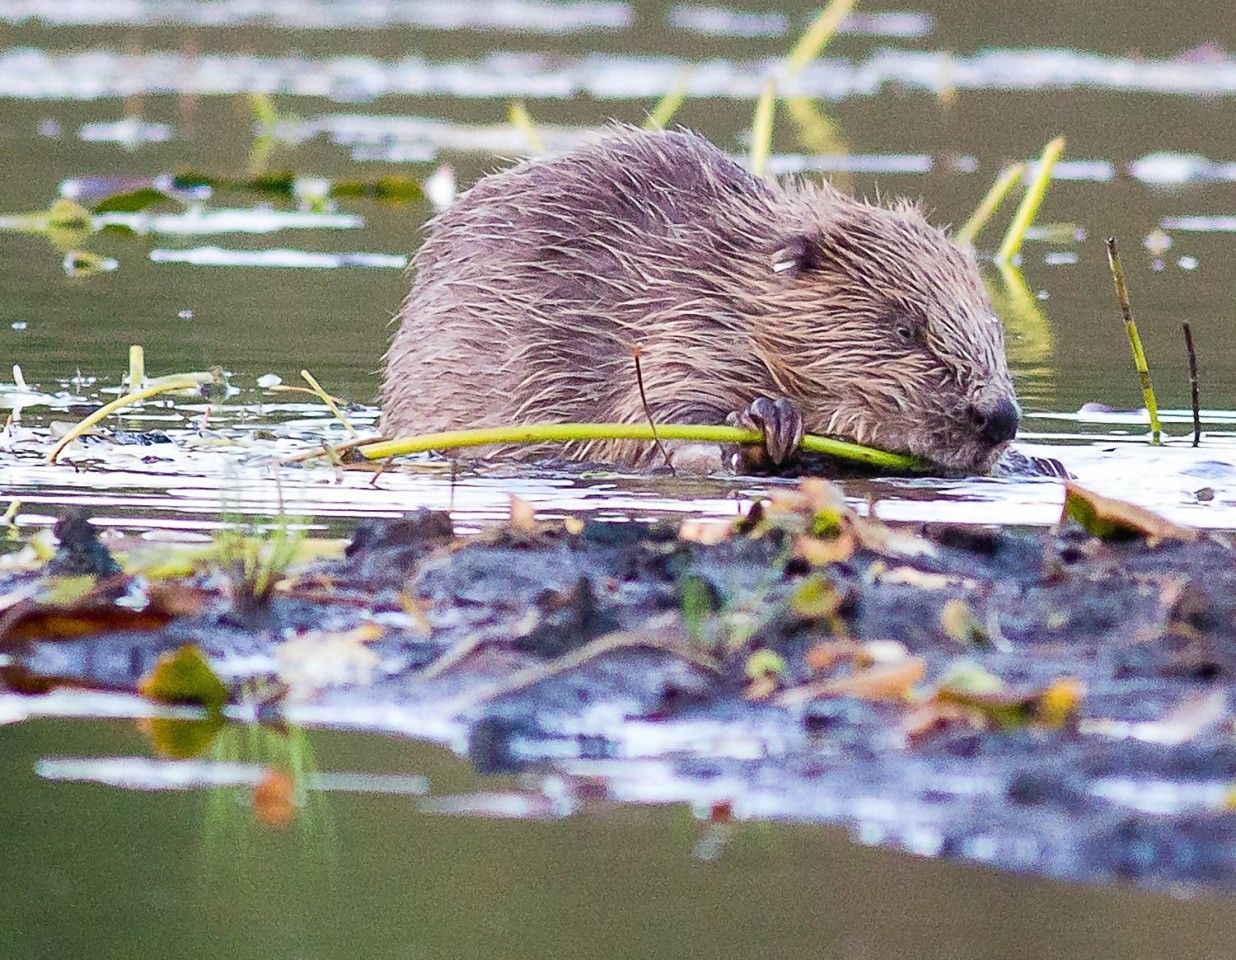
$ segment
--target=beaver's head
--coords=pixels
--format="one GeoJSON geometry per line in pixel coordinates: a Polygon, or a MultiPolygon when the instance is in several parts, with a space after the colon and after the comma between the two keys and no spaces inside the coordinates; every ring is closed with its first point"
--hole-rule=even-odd
{"type": "Polygon", "coordinates": [[[758,333],[762,353],[780,387],[802,406],[808,431],[818,431],[884,449],[911,453],[955,471],[986,471],[1016,435],[1020,412],[1005,355],[1003,331],[982,282],[972,253],[961,249],[910,205],[874,206],[827,189],[802,188],[801,199],[810,199],[814,222],[805,230],[788,238],[773,258],[772,269],[780,278],[765,306],[770,310],[758,333]]]}

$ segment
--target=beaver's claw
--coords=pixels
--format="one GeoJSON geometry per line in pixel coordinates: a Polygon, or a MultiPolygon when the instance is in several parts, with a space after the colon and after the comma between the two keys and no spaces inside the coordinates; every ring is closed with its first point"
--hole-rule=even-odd
{"type": "Polygon", "coordinates": [[[735,468],[745,469],[781,465],[794,457],[802,441],[804,430],[803,417],[789,400],[782,398],[773,400],[763,396],[753,401],[747,409],[729,414],[726,419],[727,424],[762,432],[764,438],[762,446],[744,445],[737,449],[735,468]]]}

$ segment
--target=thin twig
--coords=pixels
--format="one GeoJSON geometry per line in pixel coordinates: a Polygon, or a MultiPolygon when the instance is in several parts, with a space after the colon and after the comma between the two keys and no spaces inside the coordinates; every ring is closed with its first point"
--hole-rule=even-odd
{"type": "Polygon", "coordinates": [[[1144,351],[1136,325],[1131,313],[1130,300],[1114,237],[1107,240],[1107,253],[1116,293],[1130,343],[1143,391],[1144,399],[1149,416],[1152,434],[1151,445],[1158,445],[1161,441],[1161,428],[1158,415],[1157,404],[1144,351]]]}
{"type": "Polygon", "coordinates": [[[134,344],[130,346],[129,357],[129,385],[132,390],[140,389],[143,385],[145,380],[144,351],[143,346],[134,344]]]}
{"type": "Polygon", "coordinates": [[[806,65],[817,59],[823,50],[831,40],[845,19],[853,10],[856,0],[832,0],[816,17],[786,57],[786,68],[789,75],[793,76],[800,72],[806,65]]]}
{"type": "Polygon", "coordinates": [[[641,344],[635,344],[633,351],[633,356],[638,388],[644,412],[649,425],[652,429],[654,442],[668,466],[672,476],[676,475],[668,453],[663,445],[657,432],[656,425],[646,395],[641,366],[641,358],[642,348],[641,344]]]}
{"type": "Polygon", "coordinates": [[[1192,446],[1196,448],[1200,445],[1201,433],[1200,398],[1197,357],[1190,323],[1184,320],[1182,324],[1188,359],[1190,387],[1191,391],[1191,405],[1194,429],[1192,446]]]}
{"type": "MultiPolygon", "coordinates": [[[[534,665],[521,670],[478,691],[466,694],[450,706],[458,712],[474,708],[498,698],[529,688],[545,680],[572,671],[604,655],[623,649],[645,648],[662,651],[679,657],[700,669],[716,675],[720,674],[721,668],[712,658],[693,649],[687,637],[681,614],[676,611],[654,616],[634,630],[620,630],[606,634],[569,653],[547,663],[534,665]]],[[[469,652],[473,642],[464,639],[465,651],[469,652]]]]}
{"type": "Polygon", "coordinates": [[[284,464],[302,462],[324,456],[342,455],[360,446],[371,443],[384,442],[391,438],[383,436],[375,437],[357,438],[337,444],[332,445],[323,441],[320,446],[285,458],[279,462],[284,464]]]}
{"type": "Polygon", "coordinates": [[[522,100],[512,101],[508,106],[508,119],[511,124],[524,135],[530,149],[534,155],[541,156],[545,154],[545,146],[526,106],[522,100]]]}

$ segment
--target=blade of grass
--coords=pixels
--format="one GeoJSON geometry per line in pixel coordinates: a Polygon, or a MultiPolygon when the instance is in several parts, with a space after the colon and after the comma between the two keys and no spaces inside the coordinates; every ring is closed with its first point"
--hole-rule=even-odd
{"type": "Polygon", "coordinates": [[[824,48],[831,40],[844,20],[856,6],[856,0],[832,0],[815,18],[787,56],[786,63],[788,75],[793,76],[799,72],[809,63],[818,57],[824,48]]]}
{"type": "Polygon", "coordinates": [[[508,121],[519,131],[523,134],[528,143],[530,149],[534,154],[540,156],[545,154],[544,144],[523,101],[512,101],[508,107],[508,121]]]}
{"type": "Polygon", "coordinates": [[[173,375],[152,380],[143,388],[124,395],[98,409],[76,424],[59,442],[48,455],[47,460],[49,464],[54,463],[65,447],[99,422],[115,411],[140,402],[164,392],[197,388],[216,379],[214,374],[205,372],[173,375]]]}
{"type": "Polygon", "coordinates": [[[1161,427],[1158,414],[1156,397],[1152,385],[1147,362],[1136,324],[1132,316],[1128,292],[1114,237],[1107,240],[1107,254],[1117,297],[1133,354],[1136,368],[1141,382],[1145,404],[1149,415],[1152,435],[1151,441],[1152,445],[1159,445],[1161,441],[1161,427]]]}
{"type": "Polygon", "coordinates": [[[1026,167],[1023,162],[1005,168],[998,177],[964,226],[956,233],[954,240],[960,245],[973,246],[978,234],[1001,205],[1012,188],[1023,177],[1026,167]]]}
{"type": "Polygon", "coordinates": [[[753,118],[751,147],[750,152],[750,171],[757,176],[762,176],[770,153],[775,105],[774,93],[775,89],[775,80],[769,79],[757,103],[753,118]]]}
{"type": "Polygon", "coordinates": [[[359,434],[342,413],[335,401],[320,385],[316,379],[306,370],[302,369],[300,372],[302,377],[310,386],[313,393],[326,404],[335,416],[354,439],[359,438],[359,434]]]}
{"type": "MultiPolygon", "coordinates": [[[[367,459],[379,459],[396,455],[488,445],[561,442],[617,439],[654,440],[654,429],[647,423],[611,423],[607,424],[554,423],[449,431],[362,445],[359,449],[367,459]]],[[[919,461],[907,455],[886,452],[844,441],[808,434],[803,437],[802,450],[888,469],[906,471],[921,469],[919,461]]],[[[705,442],[747,444],[762,442],[762,433],[732,426],[707,426],[657,423],[655,434],[662,440],[681,440],[705,442]]]]}
{"type": "Polygon", "coordinates": [[[689,67],[682,71],[672,87],[658,102],[647,116],[643,125],[645,130],[661,130],[665,128],[687,97],[688,86],[693,70],[689,67]]]}
{"type": "Polygon", "coordinates": [[[1038,163],[1034,179],[1028,187],[1021,203],[995,257],[997,263],[1010,263],[1020,250],[1026,233],[1036,216],[1050,182],[1052,171],[1065,146],[1065,138],[1057,137],[1045,146],[1038,163]]]}
{"type": "Polygon", "coordinates": [[[145,380],[144,359],[144,348],[140,345],[131,345],[129,353],[129,365],[128,382],[131,389],[139,389],[145,380]]]}

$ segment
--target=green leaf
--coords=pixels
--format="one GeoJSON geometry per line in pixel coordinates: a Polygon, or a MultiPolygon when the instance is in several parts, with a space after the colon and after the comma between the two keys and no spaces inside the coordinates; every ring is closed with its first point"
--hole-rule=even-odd
{"type": "Polygon", "coordinates": [[[117,213],[137,213],[161,202],[174,199],[162,191],[151,187],[144,187],[135,190],[112,194],[99,201],[93,208],[94,214],[117,213]]]}
{"type": "Polygon", "coordinates": [[[806,619],[822,619],[834,616],[840,605],[840,598],[831,583],[819,576],[807,578],[795,589],[790,598],[790,605],[795,614],[806,619]]]}
{"type": "Polygon", "coordinates": [[[219,711],[228,701],[228,690],[195,645],[186,645],[175,651],[163,654],[151,672],[139,681],[139,692],[151,699],[168,704],[192,704],[204,706],[213,711],[219,711]]]}
{"type": "Polygon", "coordinates": [[[215,710],[209,718],[188,720],[165,718],[151,718],[145,726],[156,753],[174,759],[188,759],[202,754],[213,742],[225,724],[224,718],[215,710]]]}
{"type": "Polygon", "coordinates": [[[47,224],[49,229],[57,229],[88,232],[92,226],[91,213],[73,200],[62,198],[53,202],[48,212],[47,224]]]}
{"type": "Polygon", "coordinates": [[[746,660],[745,668],[746,676],[753,681],[766,676],[783,676],[786,672],[787,666],[785,661],[779,654],[767,649],[763,648],[753,652],[746,660]]]}
{"type": "Polygon", "coordinates": [[[945,603],[939,617],[941,627],[950,638],[959,643],[969,646],[984,648],[991,647],[991,639],[984,624],[965,601],[959,598],[952,598],[945,603]]]}
{"type": "Polygon", "coordinates": [[[355,197],[371,199],[389,203],[402,203],[420,200],[424,195],[420,183],[410,178],[398,176],[386,176],[373,181],[349,180],[340,180],[331,185],[328,194],[332,198],[355,197]]]}

